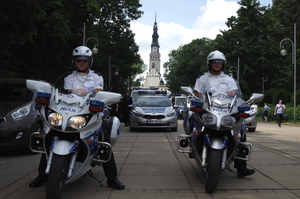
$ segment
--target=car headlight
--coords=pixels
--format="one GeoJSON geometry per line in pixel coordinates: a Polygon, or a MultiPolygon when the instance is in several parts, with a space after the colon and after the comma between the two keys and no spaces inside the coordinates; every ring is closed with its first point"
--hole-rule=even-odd
{"type": "Polygon", "coordinates": [[[25,106],[21,108],[20,108],[12,113],[11,115],[14,120],[18,120],[24,117],[29,114],[30,110],[31,104],[29,104],[25,106]]]}
{"type": "Polygon", "coordinates": [[[83,128],[86,124],[86,119],[84,117],[80,116],[74,116],[69,119],[69,124],[72,128],[77,129],[83,128]]]}
{"type": "Polygon", "coordinates": [[[236,119],[234,117],[230,116],[224,116],[223,118],[222,116],[221,123],[222,125],[229,128],[233,127],[236,123],[236,119]]]}
{"type": "Polygon", "coordinates": [[[207,113],[203,114],[202,118],[202,122],[206,125],[215,125],[217,121],[217,117],[214,115],[210,113],[207,113]]]}
{"type": "Polygon", "coordinates": [[[134,110],[133,109],[132,113],[134,116],[138,117],[142,117],[144,116],[140,113],[134,110]]]}
{"type": "Polygon", "coordinates": [[[171,117],[175,115],[176,114],[175,110],[172,110],[171,112],[167,114],[167,117],[171,117]]]}
{"type": "Polygon", "coordinates": [[[61,126],[62,124],[62,120],[63,122],[62,118],[63,118],[61,114],[57,113],[52,113],[48,116],[48,120],[49,124],[51,124],[53,126],[61,126]]]}

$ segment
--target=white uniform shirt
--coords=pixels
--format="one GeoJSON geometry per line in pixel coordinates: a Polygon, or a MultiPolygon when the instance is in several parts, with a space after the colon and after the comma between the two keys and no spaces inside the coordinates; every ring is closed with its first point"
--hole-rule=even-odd
{"type": "Polygon", "coordinates": [[[197,78],[196,81],[194,89],[195,90],[200,93],[203,94],[207,92],[212,93],[212,96],[216,96],[218,94],[223,94],[227,96],[229,91],[234,91],[238,90],[236,83],[232,77],[226,74],[223,73],[225,72],[221,72],[221,74],[217,76],[213,76],[208,72],[203,75],[197,78]]]}
{"type": "Polygon", "coordinates": [[[250,110],[254,113],[252,114],[258,114],[258,106],[256,104],[252,104],[250,108],[252,109],[250,110]]]}
{"type": "Polygon", "coordinates": [[[69,90],[80,89],[84,89],[90,93],[93,93],[94,89],[102,89],[103,91],[103,77],[100,75],[91,70],[89,70],[88,74],[80,72],[74,71],[69,75],[65,78],[64,83],[64,89],[69,90]]]}
{"type": "Polygon", "coordinates": [[[284,104],[277,104],[275,108],[277,114],[283,114],[284,112],[285,105],[284,104]],[[282,108],[281,106],[283,106],[282,108]],[[283,107],[284,107],[284,108],[283,107]]]}

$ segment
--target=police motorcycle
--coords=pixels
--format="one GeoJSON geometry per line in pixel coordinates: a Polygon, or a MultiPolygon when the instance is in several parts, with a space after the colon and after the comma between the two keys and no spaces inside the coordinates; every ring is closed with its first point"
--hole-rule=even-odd
{"type": "Polygon", "coordinates": [[[253,101],[260,102],[265,95],[257,93],[253,93],[249,100],[245,102],[241,97],[240,88],[234,97],[228,97],[223,94],[218,94],[214,96],[210,93],[202,94],[199,98],[194,95],[191,87],[181,87],[182,92],[190,96],[191,98],[191,104],[190,109],[185,116],[183,124],[185,133],[178,136],[177,148],[178,152],[184,153],[188,153],[190,158],[194,158],[200,168],[204,170],[206,175],[205,189],[207,193],[212,193],[216,190],[219,176],[221,172],[227,169],[234,173],[229,167],[232,162],[236,159],[241,159],[247,161],[251,159],[252,147],[251,143],[245,142],[245,128],[246,130],[245,119],[250,115],[245,112],[250,110],[250,105],[253,101]],[[241,152],[243,154],[238,156],[241,152]]]}
{"type": "Polygon", "coordinates": [[[47,158],[47,165],[45,173],[49,175],[46,190],[46,197],[50,199],[61,197],[65,185],[73,182],[81,178],[87,173],[101,184],[92,174],[91,168],[104,162],[108,162],[111,157],[112,146],[116,144],[120,134],[120,120],[116,117],[112,117],[109,122],[105,114],[105,106],[119,102],[121,95],[116,93],[101,91],[83,96],[75,92],[67,94],[63,89],[63,80],[69,73],[61,76],[57,82],[53,85],[45,81],[27,80],[26,83],[28,89],[36,93],[37,96],[35,100],[37,104],[36,109],[43,119],[43,127],[41,131],[32,133],[30,147],[33,152],[41,153],[45,153],[47,158]],[[109,126],[110,136],[110,143],[102,141],[107,134],[103,133],[105,127],[109,126]]]}

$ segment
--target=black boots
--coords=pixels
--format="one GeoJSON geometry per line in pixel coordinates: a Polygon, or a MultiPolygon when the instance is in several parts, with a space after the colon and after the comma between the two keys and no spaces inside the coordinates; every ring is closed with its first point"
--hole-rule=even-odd
{"type": "Polygon", "coordinates": [[[237,176],[240,178],[245,178],[243,177],[247,176],[251,175],[255,173],[255,170],[254,169],[250,169],[244,168],[242,169],[238,169],[237,172],[237,176]]]}
{"type": "Polygon", "coordinates": [[[43,173],[43,174],[40,173],[36,178],[34,181],[29,184],[29,187],[38,187],[42,185],[43,183],[47,183],[48,177],[49,176],[43,173]]]}
{"type": "Polygon", "coordinates": [[[116,189],[121,190],[125,188],[125,185],[124,185],[119,181],[117,177],[112,176],[108,176],[110,177],[107,177],[107,184],[108,186],[116,189]]]}

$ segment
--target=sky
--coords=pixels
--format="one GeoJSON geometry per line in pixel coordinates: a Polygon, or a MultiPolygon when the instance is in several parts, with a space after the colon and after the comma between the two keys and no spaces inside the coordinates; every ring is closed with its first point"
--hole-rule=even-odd
{"type": "MultiPolygon", "coordinates": [[[[176,50],[182,45],[190,43],[194,39],[206,37],[211,39],[215,39],[216,35],[220,34],[220,30],[226,30],[228,29],[225,23],[229,17],[238,15],[236,13],[239,8],[238,0],[140,0],[141,8],[140,8],[144,13],[140,19],[131,22],[131,28],[135,36],[135,41],[139,48],[139,52],[144,62],[148,67],[146,73],[149,69],[149,57],[153,31],[153,27],[155,20],[155,15],[158,28],[159,41],[161,57],[161,70],[162,78],[164,73],[163,64],[169,60],[168,54],[172,50],[176,50]]],[[[272,0],[259,0],[262,7],[263,6],[267,6],[272,4],[272,0]]]]}

